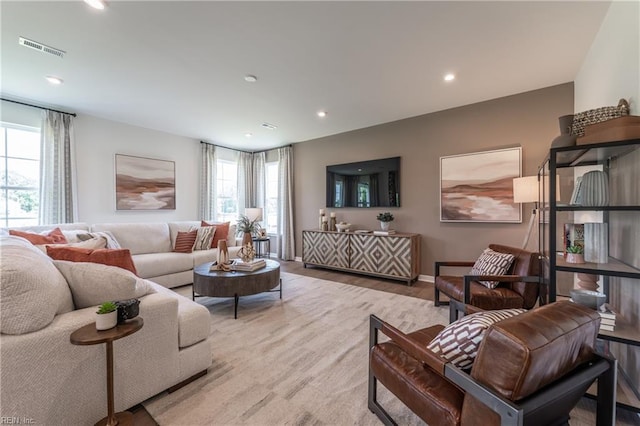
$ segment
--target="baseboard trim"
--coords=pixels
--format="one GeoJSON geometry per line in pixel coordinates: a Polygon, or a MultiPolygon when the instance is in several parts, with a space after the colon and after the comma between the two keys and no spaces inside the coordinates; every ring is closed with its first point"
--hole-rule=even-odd
{"type": "Polygon", "coordinates": [[[190,377],[175,385],[167,389],[167,393],[171,393],[179,389],[205,375],[209,372],[206,368],[205,370],[199,372],[190,377]]]}

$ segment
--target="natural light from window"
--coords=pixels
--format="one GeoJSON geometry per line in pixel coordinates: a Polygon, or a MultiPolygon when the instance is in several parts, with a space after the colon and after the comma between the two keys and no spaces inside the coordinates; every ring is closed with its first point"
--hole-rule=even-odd
{"type": "Polygon", "coordinates": [[[238,208],[237,173],[237,165],[235,162],[223,160],[217,160],[216,166],[217,179],[216,216],[216,220],[220,222],[230,221],[235,224],[239,216],[238,208]]]}
{"type": "Polygon", "coordinates": [[[278,199],[279,201],[278,192],[278,162],[268,162],[266,165],[266,174],[265,211],[264,226],[266,229],[268,234],[277,234],[278,212],[278,199]]]}
{"type": "Polygon", "coordinates": [[[1,226],[6,227],[37,225],[38,221],[40,170],[40,129],[6,123],[1,123],[0,180],[0,214],[1,226]]]}

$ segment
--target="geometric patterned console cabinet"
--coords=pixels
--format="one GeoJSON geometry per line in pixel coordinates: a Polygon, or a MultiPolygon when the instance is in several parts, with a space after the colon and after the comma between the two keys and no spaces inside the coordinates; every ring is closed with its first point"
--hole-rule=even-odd
{"type": "Polygon", "coordinates": [[[303,248],[302,259],[304,266],[311,265],[351,272],[377,276],[406,281],[409,286],[420,274],[420,234],[396,234],[388,236],[380,236],[371,234],[310,230],[306,230],[302,232],[303,240],[303,248]]]}

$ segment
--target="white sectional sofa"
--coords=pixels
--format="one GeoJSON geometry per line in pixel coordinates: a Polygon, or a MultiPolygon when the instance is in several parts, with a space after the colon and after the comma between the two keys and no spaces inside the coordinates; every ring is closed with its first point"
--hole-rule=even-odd
{"type": "MultiPolygon", "coordinates": [[[[54,261],[24,238],[3,235],[0,239],[0,384],[0,418],[18,419],[44,425],[92,425],[107,414],[105,345],[77,346],[70,343],[70,334],[77,329],[95,321],[96,307],[78,307],[79,292],[96,293],[96,305],[109,293],[116,300],[133,297],[140,298],[139,314],[145,325],[136,333],[114,342],[115,410],[119,411],[129,408],[169,388],[206,371],[211,364],[210,329],[210,315],[206,308],[154,282],[140,278],[121,268],[97,264],[54,261]]],[[[134,237],[133,227],[102,226],[123,237],[123,244],[131,243],[138,256],[141,271],[155,271],[163,261],[147,261],[144,256],[150,247],[158,247],[158,259],[169,259],[169,225],[148,225],[140,225],[134,237]],[[140,241],[149,240],[148,246],[140,241]],[[160,236],[168,238],[163,243],[160,236]]],[[[184,283],[188,281],[186,268],[195,261],[192,255],[182,268],[162,269],[169,283],[184,283]]],[[[70,230],[79,224],[65,225],[70,230]]]]}
{"type": "MultiPolygon", "coordinates": [[[[206,250],[198,250],[191,253],[177,253],[172,251],[174,247],[178,232],[185,232],[192,228],[200,226],[201,221],[177,221],[175,222],[141,223],[101,223],[90,225],[83,223],[59,224],[15,228],[23,231],[40,232],[51,230],[58,227],[66,234],[75,230],[91,232],[110,232],[115,238],[121,247],[129,249],[138,274],[142,278],[148,279],[169,288],[193,283],[193,268],[199,264],[217,260],[217,248],[206,250]]],[[[236,224],[231,224],[229,231],[227,241],[230,258],[236,257],[241,247],[236,235],[236,224]]]]}

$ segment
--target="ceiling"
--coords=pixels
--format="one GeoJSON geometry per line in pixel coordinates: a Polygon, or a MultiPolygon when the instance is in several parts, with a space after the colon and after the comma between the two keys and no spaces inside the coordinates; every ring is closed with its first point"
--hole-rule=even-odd
{"type": "Polygon", "coordinates": [[[610,2],[462,1],[439,2],[327,1],[244,2],[196,1],[112,1],[100,12],[79,1],[15,2],[1,1],[1,92],[4,97],[112,120],[242,149],[261,150],[573,81],[608,9],[610,2]],[[63,59],[18,45],[20,35],[66,52],[63,59]],[[52,86],[43,77],[54,74],[65,81],[61,86],[52,86]],[[442,76],[452,71],[458,78],[446,83],[442,76]],[[250,84],[243,79],[246,74],[256,75],[258,81],[250,84]],[[278,126],[274,131],[261,127],[264,122],[278,126]],[[324,119],[315,115],[320,109],[329,113],[324,119]]]}

